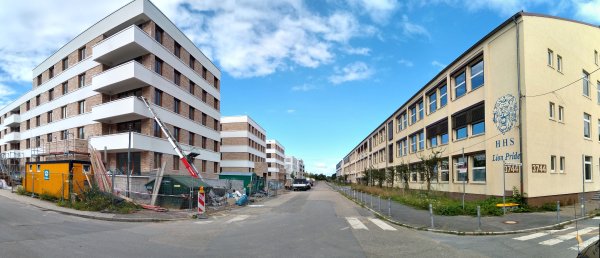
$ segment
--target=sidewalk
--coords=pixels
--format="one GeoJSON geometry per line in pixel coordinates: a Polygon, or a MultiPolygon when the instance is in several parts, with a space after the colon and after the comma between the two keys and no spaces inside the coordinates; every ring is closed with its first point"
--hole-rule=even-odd
{"type": "Polygon", "coordinates": [[[189,219],[195,213],[185,210],[171,210],[167,212],[157,212],[149,210],[142,210],[129,214],[117,214],[87,211],[82,211],[58,206],[54,203],[27,196],[22,196],[15,193],[11,193],[12,190],[0,189],[0,198],[4,197],[18,202],[31,205],[39,208],[45,210],[53,211],[58,213],[75,216],[93,219],[110,221],[131,222],[159,222],[181,220],[189,219]]]}
{"type": "MultiPolygon", "coordinates": [[[[569,224],[576,219],[581,219],[581,214],[580,206],[562,206],[559,219],[556,212],[512,213],[508,213],[503,216],[495,216],[481,217],[481,227],[479,228],[477,217],[465,216],[449,216],[433,215],[434,227],[431,227],[431,217],[428,210],[420,210],[392,201],[381,199],[381,207],[379,204],[379,198],[362,192],[362,196],[357,193],[356,199],[353,198],[353,192],[347,187],[339,187],[331,184],[332,190],[336,190],[350,199],[358,203],[363,205],[386,219],[396,224],[411,228],[445,233],[473,235],[507,234],[519,233],[539,230],[543,228],[550,228],[559,225],[569,224]]],[[[589,211],[599,208],[600,203],[596,201],[591,201],[586,204],[586,209],[589,211]]]]}

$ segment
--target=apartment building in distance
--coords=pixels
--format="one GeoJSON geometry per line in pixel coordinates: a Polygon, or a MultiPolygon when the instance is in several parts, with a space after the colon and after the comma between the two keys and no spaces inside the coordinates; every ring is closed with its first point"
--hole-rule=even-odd
{"type": "Polygon", "coordinates": [[[260,176],[267,177],[266,148],[266,131],[256,122],[248,116],[223,116],[221,120],[221,172],[253,172],[260,176]]]}
{"type": "Polygon", "coordinates": [[[437,167],[433,190],[462,195],[464,182],[467,195],[472,198],[510,194],[514,188],[525,194],[530,204],[537,205],[558,200],[569,203],[577,201],[583,191],[586,198],[600,190],[600,66],[599,56],[600,26],[544,15],[519,12],[486,35],[435,76],[353,148],[341,161],[341,173],[354,182],[359,181],[368,168],[390,168],[403,164],[409,167],[409,187],[413,189],[425,189],[424,177],[419,165],[420,157],[431,155],[433,151],[440,151],[443,159],[437,167]]]}
{"type": "Polygon", "coordinates": [[[298,159],[297,157],[293,156],[285,156],[285,160],[284,160],[286,172],[288,178],[304,178],[304,163],[302,159],[298,159]]]}
{"type": "Polygon", "coordinates": [[[285,155],[285,149],[283,145],[276,140],[272,139],[266,140],[267,146],[267,157],[266,161],[267,163],[267,174],[265,178],[268,180],[275,181],[284,182],[287,178],[285,167],[284,159],[285,155]]]}
{"type": "MultiPolygon", "coordinates": [[[[187,174],[186,170],[144,104],[138,97],[145,97],[184,150],[199,153],[193,162],[205,178],[213,178],[218,176],[220,157],[220,70],[149,0],[134,0],[101,20],[74,38],[37,66],[33,71],[33,89],[0,110],[0,148],[3,153],[15,153],[21,163],[29,160],[50,159],[61,151],[77,152],[88,148],[84,147],[88,142],[97,149],[107,151],[107,169],[126,171],[128,144],[128,132],[132,130],[131,155],[133,175],[146,176],[166,162],[166,173],[187,174]],[[79,150],[73,150],[74,146],[80,146],[79,150]]],[[[65,16],[65,23],[72,22],[65,16]]]]}

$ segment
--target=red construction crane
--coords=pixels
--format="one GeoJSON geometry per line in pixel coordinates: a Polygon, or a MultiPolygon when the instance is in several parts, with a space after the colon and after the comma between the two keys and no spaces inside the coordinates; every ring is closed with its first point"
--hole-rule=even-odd
{"type": "Polygon", "coordinates": [[[150,111],[154,119],[161,129],[164,134],[166,135],[168,140],[184,165],[192,177],[202,179],[201,175],[193,164],[193,157],[200,155],[197,153],[191,152],[186,156],[183,151],[183,150],[177,141],[173,139],[172,135],[167,128],[156,114],[153,109],[150,105],[145,97],[141,96],[140,98],[144,103],[150,111]]]}

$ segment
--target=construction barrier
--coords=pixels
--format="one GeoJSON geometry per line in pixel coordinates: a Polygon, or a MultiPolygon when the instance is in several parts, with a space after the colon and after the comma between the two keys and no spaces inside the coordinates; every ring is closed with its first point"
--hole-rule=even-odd
{"type": "Polygon", "coordinates": [[[204,214],[206,210],[205,205],[205,194],[204,189],[202,186],[199,188],[198,199],[198,211],[199,215],[203,215],[204,214]]]}

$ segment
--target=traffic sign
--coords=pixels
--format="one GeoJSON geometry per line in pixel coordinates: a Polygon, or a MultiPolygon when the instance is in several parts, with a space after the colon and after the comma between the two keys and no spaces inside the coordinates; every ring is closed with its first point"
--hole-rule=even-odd
{"type": "Polygon", "coordinates": [[[45,169],[47,170],[44,170],[44,180],[49,180],[50,174],[49,170],[45,169]]]}

